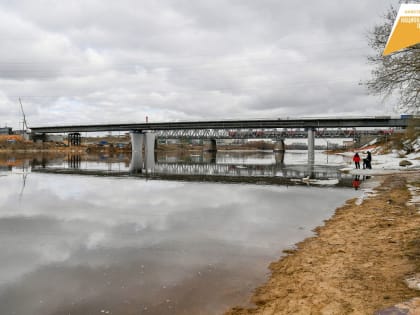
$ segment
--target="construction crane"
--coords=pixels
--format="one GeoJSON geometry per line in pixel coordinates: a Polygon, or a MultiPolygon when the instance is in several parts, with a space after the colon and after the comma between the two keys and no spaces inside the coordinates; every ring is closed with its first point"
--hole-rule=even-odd
{"type": "Polygon", "coordinates": [[[26,121],[26,118],[23,107],[20,96],[19,99],[19,101],[21,110],[23,117],[23,132],[29,129],[26,121]]]}

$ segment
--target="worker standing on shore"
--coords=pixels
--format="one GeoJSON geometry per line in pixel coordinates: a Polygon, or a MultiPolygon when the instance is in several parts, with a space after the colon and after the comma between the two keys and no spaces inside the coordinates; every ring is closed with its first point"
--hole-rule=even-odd
{"type": "Polygon", "coordinates": [[[370,169],[372,168],[371,165],[372,158],[371,153],[370,151],[367,151],[367,157],[363,159],[363,169],[370,169]]]}
{"type": "Polygon", "coordinates": [[[355,168],[358,169],[360,169],[360,157],[358,153],[356,152],[354,156],[353,155],[353,160],[355,164],[355,168]]]}

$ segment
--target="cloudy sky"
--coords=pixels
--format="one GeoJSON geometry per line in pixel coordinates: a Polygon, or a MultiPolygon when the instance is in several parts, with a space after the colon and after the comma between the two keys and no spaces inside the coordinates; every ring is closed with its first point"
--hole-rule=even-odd
{"type": "Polygon", "coordinates": [[[17,127],[21,118],[18,97],[22,98],[29,126],[78,123],[143,122],[148,115],[150,121],[209,119],[291,117],[298,116],[380,115],[393,113],[393,101],[370,95],[359,82],[369,78],[371,68],[365,57],[373,52],[367,45],[367,32],[378,22],[391,4],[398,5],[394,0],[288,1],[274,0],[118,0],[76,0],[68,1],[46,0],[0,0],[0,35],[2,46],[0,53],[0,125],[17,127]]]}

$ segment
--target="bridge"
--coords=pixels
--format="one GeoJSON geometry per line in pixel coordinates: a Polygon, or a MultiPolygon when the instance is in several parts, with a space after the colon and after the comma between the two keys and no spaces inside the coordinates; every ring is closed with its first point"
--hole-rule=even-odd
{"type": "MultiPolygon", "coordinates": [[[[315,134],[325,129],[360,128],[404,128],[408,126],[408,119],[403,117],[399,118],[392,118],[388,116],[370,117],[324,118],[278,119],[240,120],[202,121],[176,122],[139,123],[125,124],[108,124],[82,125],[31,127],[32,132],[36,134],[57,133],[69,133],[69,142],[75,145],[80,144],[80,132],[129,131],[131,136],[132,152],[142,160],[143,145],[147,157],[147,151],[154,151],[155,145],[156,135],[163,132],[184,133],[186,136],[190,130],[212,133],[216,131],[226,133],[232,137],[243,136],[250,132],[268,137],[270,133],[266,134],[267,130],[273,131],[272,137],[276,142],[275,150],[280,151],[284,151],[284,141],[286,130],[295,129],[304,129],[308,139],[308,163],[313,164],[314,160],[315,134]]],[[[210,151],[217,151],[216,137],[209,137],[211,142],[210,151]]]]}
{"type": "Polygon", "coordinates": [[[384,128],[407,127],[408,122],[408,118],[392,118],[389,116],[378,116],[374,117],[360,117],[338,118],[321,118],[275,119],[241,120],[198,121],[172,122],[142,123],[116,124],[81,125],[30,127],[31,131],[37,133],[57,133],[80,132],[96,132],[119,131],[131,131],[136,130],[147,131],[166,130],[189,129],[224,129],[228,130],[249,129],[295,128],[304,128],[308,129],[325,128],[354,128],[361,127],[384,128]]]}

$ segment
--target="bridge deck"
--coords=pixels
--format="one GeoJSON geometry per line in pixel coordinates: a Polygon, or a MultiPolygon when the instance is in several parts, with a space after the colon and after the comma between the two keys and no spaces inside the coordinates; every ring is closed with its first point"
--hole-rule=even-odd
{"type": "Polygon", "coordinates": [[[31,127],[32,132],[41,133],[87,132],[125,131],[145,131],[168,130],[191,129],[259,129],[282,128],[342,128],[365,127],[386,127],[390,128],[397,127],[405,127],[409,124],[407,119],[384,117],[362,117],[358,118],[318,118],[296,119],[246,120],[206,121],[174,122],[146,123],[120,124],[73,125],[65,126],[47,126],[31,127]]]}

